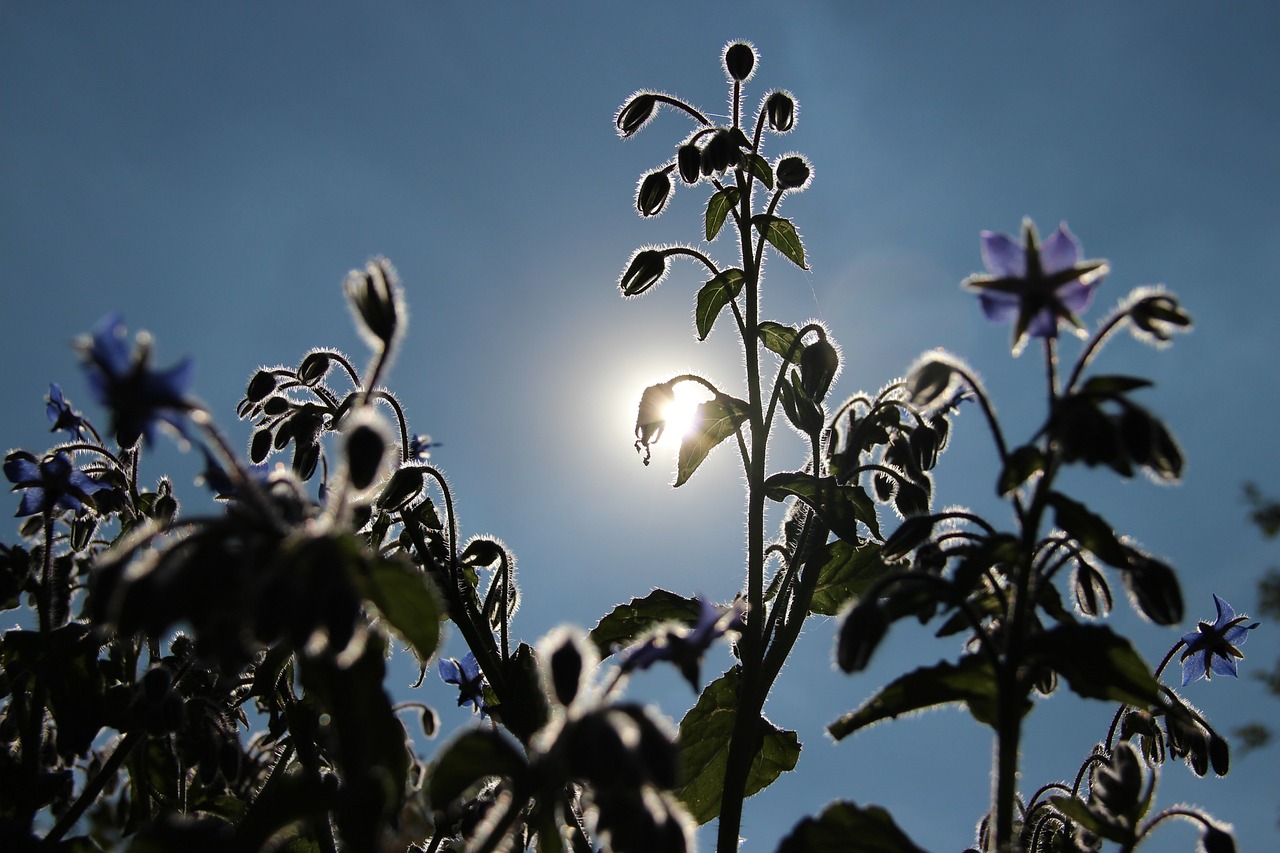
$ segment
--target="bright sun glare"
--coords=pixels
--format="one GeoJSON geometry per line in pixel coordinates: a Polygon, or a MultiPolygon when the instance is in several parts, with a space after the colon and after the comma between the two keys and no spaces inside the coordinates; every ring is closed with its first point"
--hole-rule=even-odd
{"type": "Polygon", "coordinates": [[[674,385],[674,401],[664,409],[665,426],[659,444],[678,444],[685,435],[694,427],[697,407],[711,398],[711,393],[694,382],[686,381],[674,385]]]}

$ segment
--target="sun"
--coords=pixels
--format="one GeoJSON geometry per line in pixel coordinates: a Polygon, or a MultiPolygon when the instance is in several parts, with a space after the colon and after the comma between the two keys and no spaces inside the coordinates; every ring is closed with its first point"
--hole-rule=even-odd
{"type": "Polygon", "coordinates": [[[694,382],[686,381],[677,383],[674,387],[674,399],[663,411],[665,426],[660,439],[656,444],[662,445],[679,444],[688,433],[692,431],[696,424],[698,406],[712,398],[711,392],[694,382]]]}

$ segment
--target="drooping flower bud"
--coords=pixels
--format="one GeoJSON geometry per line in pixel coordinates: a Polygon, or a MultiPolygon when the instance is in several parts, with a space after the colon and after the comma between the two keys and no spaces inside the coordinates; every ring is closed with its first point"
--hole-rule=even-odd
{"type": "Polygon", "coordinates": [[[666,410],[674,402],[675,396],[673,384],[669,382],[649,386],[644,391],[639,405],[635,431],[635,450],[644,454],[643,464],[648,465],[651,457],[651,445],[659,440],[665,427],[666,410]]]}
{"type": "Polygon", "coordinates": [[[702,150],[702,171],[704,175],[722,173],[729,169],[737,166],[741,161],[741,152],[731,130],[722,129],[715,132],[702,150]]]}
{"type": "Polygon", "coordinates": [[[272,370],[260,369],[254,375],[247,386],[246,397],[250,403],[256,404],[262,402],[277,386],[276,376],[272,370]]]}
{"type": "Polygon", "coordinates": [[[794,127],[796,108],[796,102],[790,94],[784,91],[777,91],[768,96],[765,105],[766,116],[771,129],[778,133],[787,133],[794,127]]]}
{"type": "Polygon", "coordinates": [[[313,387],[326,376],[332,364],[331,356],[324,352],[313,352],[304,357],[297,370],[297,379],[308,387],[313,387]]]}
{"type": "Polygon", "coordinates": [[[800,360],[801,384],[808,396],[815,402],[820,402],[824,399],[839,368],[839,356],[834,346],[824,337],[802,349],[800,360]]]}
{"type": "Polygon", "coordinates": [[[778,163],[775,171],[779,188],[795,191],[801,191],[806,188],[811,176],[810,166],[802,156],[789,156],[781,159],[778,163]]]}
{"type": "Polygon", "coordinates": [[[874,600],[861,602],[849,611],[840,627],[837,639],[837,664],[846,673],[858,672],[866,668],[874,651],[887,633],[888,621],[878,603],[874,600]]]}
{"type": "Polygon", "coordinates": [[[344,452],[350,484],[358,491],[363,491],[369,488],[377,479],[383,463],[389,443],[385,426],[377,416],[367,416],[363,411],[354,416],[360,418],[347,430],[344,442],[344,452]]]}
{"type": "Polygon", "coordinates": [[[726,48],[723,59],[726,71],[731,79],[738,82],[742,82],[749,79],[754,69],[756,55],[751,44],[743,42],[730,43],[726,48]]]}
{"type": "Polygon", "coordinates": [[[1167,343],[1171,338],[1173,333],[1188,330],[1192,323],[1192,318],[1181,306],[1176,297],[1169,293],[1159,290],[1151,290],[1137,300],[1129,310],[1129,317],[1136,329],[1142,333],[1141,337],[1147,337],[1157,345],[1167,343]]]}
{"type": "Polygon", "coordinates": [[[646,217],[655,216],[661,213],[671,195],[672,185],[666,170],[660,170],[646,175],[641,182],[637,194],[637,208],[641,215],[646,217]]]}
{"type": "Polygon", "coordinates": [[[634,254],[619,282],[623,295],[628,297],[640,295],[658,283],[666,273],[666,256],[663,251],[654,249],[641,249],[634,254]]]}
{"type": "Polygon", "coordinates": [[[1183,620],[1183,601],[1175,573],[1167,564],[1135,549],[1129,549],[1129,567],[1121,573],[1123,582],[1136,608],[1143,615],[1158,625],[1175,625],[1183,620]]]}
{"type": "Polygon", "coordinates": [[[344,286],[348,300],[362,328],[374,346],[388,347],[400,330],[403,314],[402,297],[396,273],[389,261],[384,258],[375,258],[368,263],[363,271],[353,271],[348,274],[344,286]]]}
{"type": "Polygon", "coordinates": [[[1201,839],[1201,846],[1205,853],[1236,853],[1236,846],[1230,833],[1215,825],[1207,825],[1201,839]]]}
{"type": "Polygon", "coordinates": [[[410,465],[397,469],[387,483],[377,501],[380,507],[389,512],[401,512],[423,491],[424,477],[422,468],[410,465]]]}
{"type": "Polygon", "coordinates": [[[645,126],[655,113],[658,101],[655,93],[641,92],[633,96],[619,111],[614,122],[621,138],[629,138],[634,135],[645,126]]]}
{"type": "Polygon", "coordinates": [[[699,181],[701,174],[702,153],[698,146],[691,142],[680,146],[677,151],[677,163],[679,175],[684,182],[691,185],[699,181]]]}

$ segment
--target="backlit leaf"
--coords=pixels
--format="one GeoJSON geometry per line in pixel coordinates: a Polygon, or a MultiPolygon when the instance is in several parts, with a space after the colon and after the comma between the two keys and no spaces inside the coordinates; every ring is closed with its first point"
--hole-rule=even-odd
{"type": "Polygon", "coordinates": [[[841,801],[829,804],[818,817],[807,817],[800,821],[782,841],[776,853],[925,853],[896,824],[887,811],[878,806],[859,807],[853,802],[841,801]]]}
{"type": "Polygon", "coordinates": [[[628,603],[619,605],[601,619],[591,631],[589,637],[603,657],[608,657],[616,648],[628,646],[652,628],[662,623],[674,621],[696,622],[700,614],[700,605],[696,599],[684,597],[663,589],[655,589],[648,596],[633,599],[628,603]]]}
{"type": "Polygon", "coordinates": [[[742,271],[734,267],[720,273],[704,285],[698,293],[695,314],[695,321],[698,339],[705,340],[722,309],[736,298],[742,287],[744,279],[742,271]]]}
{"type": "Polygon", "coordinates": [[[686,482],[715,447],[727,438],[735,434],[748,417],[748,406],[743,400],[724,395],[698,405],[694,426],[682,441],[678,456],[677,479],[673,486],[678,487],[686,482]]]}
{"type": "Polygon", "coordinates": [[[786,219],[765,214],[760,214],[753,218],[753,223],[762,232],[769,243],[795,264],[803,269],[807,269],[803,245],[792,222],[786,219]]]}
{"type": "Polygon", "coordinates": [[[726,187],[711,196],[708,202],[705,220],[706,239],[710,241],[715,239],[724,223],[728,213],[738,202],[740,198],[740,191],[735,187],[726,187]]]}
{"type": "Polygon", "coordinates": [[[765,321],[760,323],[757,329],[757,334],[764,346],[785,359],[789,359],[792,363],[799,364],[803,347],[796,343],[799,335],[796,329],[771,321],[765,321]]]}
{"type": "Polygon", "coordinates": [[[811,613],[829,616],[837,615],[848,601],[863,594],[871,585],[890,570],[881,558],[879,547],[873,543],[867,543],[860,547],[856,547],[848,542],[839,540],[827,544],[811,561],[805,571],[813,571],[815,565],[820,565],[818,578],[809,607],[811,613]]]}

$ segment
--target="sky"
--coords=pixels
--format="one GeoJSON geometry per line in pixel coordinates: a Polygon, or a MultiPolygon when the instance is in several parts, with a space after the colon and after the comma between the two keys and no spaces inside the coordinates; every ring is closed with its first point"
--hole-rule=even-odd
{"type": "MultiPolygon", "coordinates": [[[[410,308],[410,329],[389,378],[415,429],[443,442],[434,459],[451,479],[464,535],[495,534],[515,551],[525,600],[513,630],[529,643],[563,621],[588,628],[615,605],[659,586],[728,601],[740,586],[744,519],[736,454],[717,452],[689,483],[673,491],[674,448],[659,448],[647,469],[632,450],[635,405],[644,386],[688,370],[738,389],[741,357],[726,325],[698,344],[691,317],[700,271],[683,265],[641,300],[621,300],[616,279],[635,247],[699,238],[702,190],[680,189],[662,217],[643,222],[633,208],[637,178],[667,160],[690,126],[665,112],[635,140],[619,141],[611,119],[634,90],[667,90],[723,116],[727,97],[718,54],[728,40],[750,39],[761,53],[746,103],[781,87],[800,101],[797,128],[769,152],[801,151],[813,162],[813,185],[785,205],[805,241],[810,271],[768,262],[763,316],[792,324],[819,318],[834,332],[845,361],[834,396],[879,388],[934,346],[961,355],[985,378],[1010,435],[1030,437],[1041,419],[1040,365],[1033,353],[1010,359],[1007,328],[989,325],[958,282],[981,268],[978,232],[1067,222],[1089,256],[1109,259],[1112,270],[1086,320],[1095,321],[1135,286],[1160,283],[1180,295],[1197,328],[1163,352],[1118,339],[1099,366],[1156,379],[1141,401],[1169,421],[1189,461],[1179,487],[1080,471],[1068,484],[1119,529],[1180,569],[1188,623],[1168,630],[1138,622],[1118,594],[1115,620],[1153,663],[1198,619],[1212,620],[1215,591],[1242,610],[1256,606],[1255,580],[1278,556],[1247,522],[1243,482],[1280,494],[1275,361],[1280,269],[1280,12],[1266,3],[735,3],[541,4],[0,2],[0,317],[0,444],[40,451],[51,443],[42,400],[53,380],[91,417],[97,413],[69,343],[111,310],[154,335],[159,363],[195,358],[197,392],[235,443],[248,444],[234,406],[259,365],[294,364],[312,347],[333,346],[367,360],[340,293],[345,272],[383,254],[399,268],[410,308]]],[[[833,745],[823,728],[903,670],[957,656],[957,645],[916,626],[896,625],[869,671],[851,679],[832,669],[833,619],[807,628],[765,711],[806,745],[798,768],[748,804],[744,850],[770,850],[795,822],[835,797],[884,805],[921,846],[962,849],[987,805],[991,734],[953,709],[885,724],[833,745]]],[[[1241,850],[1275,847],[1279,790],[1274,749],[1237,758],[1227,778],[1198,780],[1180,764],[1164,771],[1158,803],[1196,802],[1235,826],[1241,850]]],[[[1058,695],[1029,716],[1023,790],[1073,776],[1115,709],[1058,695]]],[[[994,496],[994,456],[980,419],[970,410],[958,418],[935,498],[1009,520],[994,496]]],[[[1221,729],[1275,717],[1279,705],[1249,676],[1191,685],[1184,694],[1221,729]]],[[[632,681],[629,694],[678,720],[695,698],[677,677],[652,672],[632,681]]],[[[194,496],[195,460],[165,446],[143,468],[194,496]]],[[[1263,672],[1275,657],[1277,627],[1265,624],[1254,633],[1241,670],[1263,672]]],[[[776,470],[801,464],[801,443],[780,430],[770,459],[776,470]]],[[[1154,840],[1159,849],[1192,849],[1196,834],[1177,824],[1154,840]]],[[[444,691],[428,686],[447,728],[466,722],[444,691]]]]}

